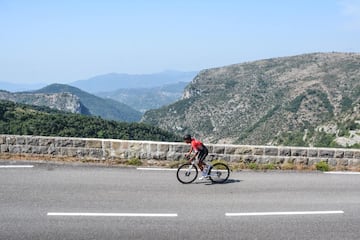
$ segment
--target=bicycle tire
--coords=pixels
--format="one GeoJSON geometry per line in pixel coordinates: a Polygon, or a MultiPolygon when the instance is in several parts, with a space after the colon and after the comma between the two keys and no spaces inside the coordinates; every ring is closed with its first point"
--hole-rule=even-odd
{"type": "Polygon", "coordinates": [[[177,177],[178,181],[184,184],[188,184],[194,182],[198,175],[198,170],[196,166],[192,164],[188,163],[185,163],[178,168],[177,173],[177,177]]]}
{"type": "Polygon", "coordinates": [[[228,166],[226,164],[222,163],[216,163],[210,168],[209,173],[209,179],[214,183],[224,183],[229,178],[230,174],[230,170],[228,166]]]}

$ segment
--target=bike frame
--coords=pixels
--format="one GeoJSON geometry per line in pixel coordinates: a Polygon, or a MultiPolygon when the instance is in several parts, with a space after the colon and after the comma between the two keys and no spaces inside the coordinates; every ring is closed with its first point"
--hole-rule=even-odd
{"type": "MultiPolygon", "coordinates": [[[[190,164],[186,174],[189,174],[193,166],[197,167],[200,171],[201,171],[196,161],[197,160],[193,160],[191,163],[191,166],[190,164]]],[[[209,174],[209,170],[208,171],[208,175],[206,176],[218,176],[218,174],[217,173],[209,174]]],[[[209,169],[212,168],[213,166],[212,164],[208,163],[206,163],[206,165],[209,169]]],[[[221,170],[216,171],[219,172],[219,171],[222,172],[221,170]]],[[[223,172],[226,172],[224,169],[223,172]]]]}

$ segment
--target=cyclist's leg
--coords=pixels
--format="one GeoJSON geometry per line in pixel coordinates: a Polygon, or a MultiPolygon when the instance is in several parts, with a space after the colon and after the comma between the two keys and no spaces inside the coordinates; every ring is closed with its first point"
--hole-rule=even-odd
{"type": "Polygon", "coordinates": [[[198,165],[201,170],[202,172],[204,168],[204,166],[208,165],[204,162],[208,154],[208,152],[207,148],[205,148],[201,151],[200,152],[198,156],[198,165]]]}

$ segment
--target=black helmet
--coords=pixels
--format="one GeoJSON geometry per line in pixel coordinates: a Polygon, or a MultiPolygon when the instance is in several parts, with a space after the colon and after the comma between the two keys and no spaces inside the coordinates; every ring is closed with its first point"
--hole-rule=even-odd
{"type": "Polygon", "coordinates": [[[186,134],[183,138],[183,140],[191,140],[192,138],[190,134],[186,134]]]}

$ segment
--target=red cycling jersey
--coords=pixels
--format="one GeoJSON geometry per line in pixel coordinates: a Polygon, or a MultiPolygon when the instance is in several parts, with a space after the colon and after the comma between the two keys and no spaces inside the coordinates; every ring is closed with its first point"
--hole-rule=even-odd
{"type": "Polygon", "coordinates": [[[191,145],[192,149],[196,152],[204,150],[203,149],[203,144],[202,142],[197,140],[194,138],[193,137],[191,141],[191,145]]]}

